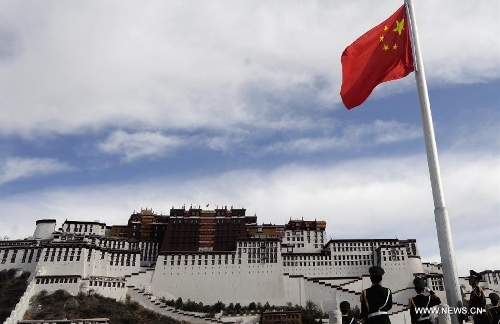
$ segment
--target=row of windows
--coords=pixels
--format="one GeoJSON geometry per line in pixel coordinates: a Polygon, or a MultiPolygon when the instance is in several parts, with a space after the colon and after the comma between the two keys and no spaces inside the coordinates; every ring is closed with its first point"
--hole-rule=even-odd
{"type": "Polygon", "coordinates": [[[287,262],[283,262],[283,266],[331,266],[333,262],[329,261],[321,261],[311,262],[291,261],[293,262],[288,261],[287,262]]]}
{"type": "Polygon", "coordinates": [[[80,254],[82,250],[82,248],[75,249],[77,248],[73,247],[74,248],[47,248],[45,251],[45,255],[48,256],[51,251],[53,256],[57,252],[61,253],[61,251],[65,250],[67,254],[70,249],[73,255],[76,250],[80,254]]]}
{"type": "Polygon", "coordinates": [[[437,290],[444,291],[444,286],[442,278],[432,278],[431,280],[432,288],[433,290],[437,290]]]}
{"type": "MultiPolygon", "coordinates": [[[[249,258],[248,263],[263,263],[261,264],[270,263],[277,263],[277,260],[275,259],[250,259],[249,258]]],[[[239,261],[241,261],[240,259],[239,261]]]]}
{"type": "MultiPolygon", "coordinates": [[[[125,260],[135,259],[135,254],[131,256],[131,254],[116,254],[116,260],[120,260],[119,259],[123,260],[127,259],[125,260]]],[[[115,258],[115,255],[114,253],[110,255],[110,259],[112,262],[115,258]]]]}
{"type": "Polygon", "coordinates": [[[400,261],[405,260],[405,257],[403,256],[401,257],[397,256],[393,256],[385,257],[384,255],[383,260],[384,261],[400,261]]]}
{"type": "MultiPolygon", "coordinates": [[[[182,256],[184,256],[184,259],[187,260],[189,255],[185,254],[187,255],[179,255],[166,256],[165,261],[171,260],[173,261],[174,259],[181,260],[182,258],[182,256]]],[[[198,259],[203,259],[201,258],[208,259],[209,259],[209,255],[207,254],[202,255],[200,254],[190,254],[192,260],[194,260],[198,255],[198,259]]],[[[223,255],[224,257],[224,259],[228,259],[228,254],[220,255],[222,254],[212,254],[211,257],[211,259],[216,259],[216,255],[220,261],[221,260],[223,255]]],[[[231,258],[233,259],[235,258],[235,254],[231,254],[231,258]]]]}
{"type": "MultiPolygon", "coordinates": [[[[49,249],[45,251],[45,257],[49,256],[51,254],[51,255],[53,258],[56,254],[56,252],[58,252],[58,256],[61,256],[63,251],[63,249],[58,250],[54,249],[50,254],[50,249],[49,249]]],[[[65,256],[68,256],[69,254],[73,256],[75,255],[75,251],[74,249],[70,251],[69,249],[65,249],[64,252],[65,252],[65,256]]],[[[80,249],[76,251],[77,255],[81,255],[82,250],[80,249]]]]}
{"type": "MultiPolygon", "coordinates": [[[[20,262],[25,263],[26,261],[26,257],[28,257],[28,264],[29,263],[31,263],[33,258],[34,250],[31,249],[28,256],[28,250],[25,250],[23,254],[22,261],[20,262]]],[[[42,249],[38,249],[37,251],[35,263],[39,261],[40,254],[41,256],[42,249]]]]}
{"type": "MultiPolygon", "coordinates": [[[[28,250],[26,249],[23,254],[22,260],[22,264],[26,262],[26,257],[28,256],[28,263],[31,263],[32,261],[34,250],[32,249],[28,250]],[[29,257],[28,254],[27,256],[29,250],[30,251],[29,257]]],[[[15,263],[17,257],[17,253],[18,251],[16,248],[10,258],[10,263],[15,263]]],[[[5,264],[9,255],[9,250],[5,250],[3,257],[1,261],[1,264],[5,264]]],[[[41,249],[37,249],[37,253],[35,262],[38,262],[41,253],[41,249]]]]}
{"type": "Polygon", "coordinates": [[[277,247],[279,243],[275,242],[239,242],[238,245],[238,247],[260,247],[264,246],[265,247],[277,247]]]}
{"type": "Polygon", "coordinates": [[[62,283],[75,283],[77,282],[77,278],[37,278],[36,283],[39,284],[43,284],[62,283]]]}
{"type": "Polygon", "coordinates": [[[369,247],[373,245],[375,248],[381,245],[394,245],[399,242],[395,241],[385,241],[379,242],[371,241],[369,242],[333,242],[333,246],[342,247],[358,247],[367,246],[369,247]]]}
{"type": "MultiPolygon", "coordinates": [[[[263,248],[248,248],[248,254],[249,253],[255,253],[257,251],[270,251],[276,253],[277,253],[277,248],[265,248],[265,246],[263,250],[263,248]]],[[[241,250],[244,254],[245,253],[247,252],[247,249],[245,248],[238,250],[238,253],[241,253],[241,250]]]]}
{"type": "Polygon", "coordinates": [[[255,257],[257,255],[258,257],[262,255],[262,256],[267,255],[272,255],[276,257],[277,255],[277,253],[270,251],[253,251],[250,253],[248,253],[248,257],[255,257]]]}
{"type": "Polygon", "coordinates": [[[352,260],[373,259],[372,255],[340,255],[338,256],[334,256],[333,259],[336,260],[352,260]]]}
{"type": "Polygon", "coordinates": [[[276,263],[278,262],[276,257],[271,255],[271,256],[253,257],[249,257],[248,259],[248,263],[276,263]]]}
{"type": "Polygon", "coordinates": [[[360,261],[336,261],[334,262],[334,266],[352,265],[372,265],[372,262],[369,260],[364,260],[360,261]]]}
{"type": "Polygon", "coordinates": [[[99,242],[99,246],[104,247],[108,247],[116,249],[126,248],[126,243],[128,242],[123,241],[107,240],[103,240],[99,242]]]}
{"type": "MultiPolygon", "coordinates": [[[[132,264],[128,259],[125,263],[122,259],[121,261],[117,260],[116,260],[114,264],[114,266],[119,266],[117,265],[124,266],[135,266],[135,260],[132,261],[132,264]]],[[[113,266],[113,261],[110,261],[110,266],[113,266]]]]}
{"type": "MultiPolygon", "coordinates": [[[[59,256],[58,256],[56,260],[59,261],[68,261],[69,258],[69,261],[80,261],[80,255],[79,255],[75,257],[73,255],[69,257],[67,255],[63,257],[59,256]]],[[[51,256],[50,259],[51,262],[53,262],[55,261],[55,257],[53,256],[51,256]]],[[[47,256],[45,257],[44,258],[44,262],[47,262],[49,258],[47,256]]]]}
{"type": "Polygon", "coordinates": [[[125,287],[125,283],[123,282],[111,282],[93,281],[89,281],[89,286],[110,287],[114,287],[123,288],[125,287]]]}
{"type": "MultiPolygon", "coordinates": [[[[186,265],[214,265],[229,264],[229,260],[228,259],[222,260],[197,260],[197,263],[194,259],[189,262],[189,260],[184,260],[183,262],[180,260],[175,261],[173,260],[170,261],[170,265],[173,266],[175,265],[180,266],[181,264],[186,265]]],[[[231,260],[231,264],[235,264],[235,260],[233,257],[231,260]]],[[[164,261],[164,266],[166,266],[168,261],[164,261]]],[[[240,262],[241,264],[241,260],[237,260],[240,262]]]]}
{"type": "Polygon", "coordinates": [[[298,255],[300,256],[283,256],[283,260],[294,260],[292,261],[299,260],[331,260],[331,256],[323,256],[325,255],[316,256],[312,255],[304,256],[298,255]]]}
{"type": "MultiPolygon", "coordinates": [[[[304,237],[296,237],[298,238],[294,237],[288,237],[287,236],[286,241],[304,241],[304,237]]],[[[314,242],[315,243],[324,243],[324,239],[322,238],[318,241],[318,239],[315,239],[314,242]]],[[[308,243],[311,243],[311,241],[312,240],[308,239],[308,243]]]]}
{"type": "Polygon", "coordinates": [[[332,248],[333,252],[341,252],[358,251],[371,251],[373,250],[369,247],[334,247],[332,248]]]}
{"type": "MultiPolygon", "coordinates": [[[[286,231],[286,236],[290,236],[291,233],[294,236],[302,236],[304,235],[304,231],[300,230],[302,231],[286,231]]],[[[324,232],[322,231],[305,231],[308,237],[311,235],[311,232],[314,233],[315,236],[318,236],[318,232],[322,238],[324,234],[324,232]]]]}
{"type": "Polygon", "coordinates": [[[22,242],[4,241],[0,241],[0,246],[10,246],[8,247],[15,246],[22,246],[31,245],[35,245],[35,242],[32,241],[22,242]]]}
{"type": "MultiPolygon", "coordinates": [[[[4,258],[9,254],[10,250],[4,250],[4,258]]],[[[14,249],[13,252],[16,253],[18,252],[18,249],[14,249]]]]}
{"type": "MultiPolygon", "coordinates": [[[[74,224],[73,231],[74,232],[90,232],[91,234],[95,234],[93,231],[93,225],[83,224],[74,224]]],[[[71,224],[68,224],[66,228],[67,233],[68,232],[71,232],[71,224]]],[[[101,226],[101,229],[103,229],[103,226],[101,226]]]]}
{"type": "Polygon", "coordinates": [[[382,251],[382,255],[395,255],[393,254],[398,255],[404,255],[404,251],[397,250],[385,251],[386,250],[382,251]]]}

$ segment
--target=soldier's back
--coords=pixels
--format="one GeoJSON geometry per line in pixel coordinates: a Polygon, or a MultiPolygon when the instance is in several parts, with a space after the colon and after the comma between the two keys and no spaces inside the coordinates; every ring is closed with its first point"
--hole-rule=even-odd
{"type": "Polygon", "coordinates": [[[388,314],[383,314],[392,308],[392,298],[390,290],[380,285],[372,285],[370,288],[366,289],[366,299],[368,304],[369,310],[369,316],[366,322],[368,324],[390,324],[391,322],[388,314]],[[374,313],[383,313],[381,314],[374,315],[374,313]]]}
{"type": "Polygon", "coordinates": [[[410,299],[410,311],[412,323],[427,324],[432,324],[429,318],[429,311],[425,308],[429,309],[434,306],[439,305],[441,302],[439,298],[435,294],[427,296],[423,294],[418,294],[410,299]]]}
{"type": "Polygon", "coordinates": [[[342,316],[342,324],[357,324],[357,320],[356,322],[353,317],[349,316],[342,316]]]}
{"type": "Polygon", "coordinates": [[[499,324],[500,322],[500,306],[495,306],[497,307],[492,307],[486,311],[484,318],[484,323],[493,324],[499,324]]]}

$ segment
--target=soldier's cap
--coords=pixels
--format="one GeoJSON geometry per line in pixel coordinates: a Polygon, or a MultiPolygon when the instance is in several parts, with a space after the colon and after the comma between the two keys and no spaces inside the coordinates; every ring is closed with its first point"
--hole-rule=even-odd
{"type": "Polygon", "coordinates": [[[385,272],[381,267],[377,266],[373,266],[369,268],[369,274],[371,275],[382,276],[385,272]]]}
{"type": "Polygon", "coordinates": [[[482,278],[482,276],[480,274],[473,270],[470,270],[470,274],[469,278],[472,277],[476,278],[480,281],[482,278]]]}
{"type": "Polygon", "coordinates": [[[425,288],[426,286],[426,282],[421,278],[415,278],[413,281],[414,287],[417,288],[425,288]]]}
{"type": "Polygon", "coordinates": [[[499,295],[495,293],[491,293],[490,292],[489,297],[492,303],[497,303],[500,299],[499,295]]]}
{"type": "Polygon", "coordinates": [[[340,310],[342,311],[346,311],[350,309],[350,305],[349,302],[345,301],[342,301],[339,306],[340,306],[340,310]]]}

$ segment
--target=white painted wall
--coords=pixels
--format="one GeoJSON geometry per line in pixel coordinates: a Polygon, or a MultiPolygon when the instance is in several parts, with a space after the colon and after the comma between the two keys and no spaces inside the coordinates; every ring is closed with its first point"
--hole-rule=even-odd
{"type": "Polygon", "coordinates": [[[0,247],[0,271],[14,268],[15,269],[19,269],[23,271],[27,271],[32,272],[34,271],[38,263],[36,258],[38,250],[43,250],[39,247],[19,246],[21,247],[0,247]]]}
{"type": "Polygon", "coordinates": [[[198,257],[195,265],[179,265],[175,262],[173,267],[170,262],[172,255],[159,255],[150,291],[155,295],[160,297],[170,294],[176,297],[181,297],[185,300],[190,299],[205,303],[212,304],[220,300],[226,303],[232,302],[247,305],[252,302],[270,303],[276,305],[284,305],[284,293],[282,269],[280,263],[266,264],[248,264],[246,258],[241,258],[241,264],[220,264],[211,265],[211,258],[208,265],[204,264],[204,255],[200,254],[196,256],[202,256],[202,265],[197,265],[198,257]]]}
{"type": "Polygon", "coordinates": [[[52,234],[55,230],[56,222],[54,221],[52,222],[40,222],[37,224],[33,235],[34,239],[41,239],[43,240],[52,238],[52,234]]]}

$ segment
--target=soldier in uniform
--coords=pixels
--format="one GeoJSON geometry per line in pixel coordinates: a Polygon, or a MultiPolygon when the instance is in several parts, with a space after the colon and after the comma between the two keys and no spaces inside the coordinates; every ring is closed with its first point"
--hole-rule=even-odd
{"type": "Polygon", "coordinates": [[[345,301],[342,301],[339,306],[340,306],[340,310],[342,314],[342,324],[355,324],[357,323],[352,316],[349,315],[350,306],[349,302],[345,301]]]}
{"type": "Polygon", "coordinates": [[[472,288],[470,295],[470,297],[467,315],[472,316],[475,324],[481,323],[482,314],[481,311],[482,309],[484,311],[486,304],[486,300],[483,289],[478,285],[480,280],[482,279],[481,275],[474,271],[475,270],[470,270],[469,283],[472,288]]]}
{"type": "Polygon", "coordinates": [[[382,277],[385,272],[380,266],[374,266],[369,268],[370,278],[372,282],[372,287],[362,291],[360,299],[361,305],[361,318],[363,323],[372,324],[390,324],[391,322],[389,318],[388,312],[392,307],[392,295],[390,289],[381,286],[382,277]]]}
{"type": "Polygon", "coordinates": [[[500,313],[499,296],[495,293],[491,293],[490,292],[489,297],[491,301],[491,306],[486,312],[483,317],[484,318],[483,322],[489,324],[499,324],[500,322],[500,313]]]}
{"type": "Polygon", "coordinates": [[[440,298],[431,290],[427,288],[424,280],[420,278],[415,278],[413,282],[417,295],[409,299],[409,306],[412,324],[432,324],[429,315],[431,314],[428,312],[418,312],[417,314],[417,309],[421,310],[428,309],[434,306],[441,304],[440,298]],[[424,295],[424,291],[429,293],[429,296],[424,295]]]}

